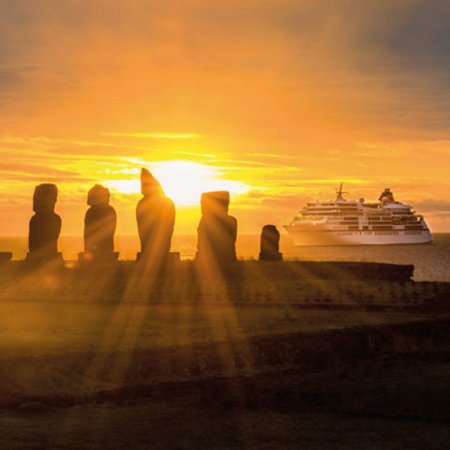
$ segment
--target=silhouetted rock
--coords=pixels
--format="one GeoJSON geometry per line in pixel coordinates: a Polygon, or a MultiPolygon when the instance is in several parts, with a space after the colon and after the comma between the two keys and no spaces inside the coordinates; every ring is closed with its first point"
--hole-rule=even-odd
{"type": "Polygon", "coordinates": [[[141,248],[141,253],[139,259],[148,261],[152,264],[159,264],[165,262],[169,255],[175,220],[175,206],[171,199],[166,197],[160,184],[147,169],[142,169],[141,174],[141,190],[143,197],[138,203],[136,211],[136,215],[141,248]]]}
{"type": "Polygon", "coordinates": [[[61,228],[61,217],[54,212],[58,192],[55,184],[41,184],[36,187],[33,198],[33,209],[36,213],[31,219],[29,225],[29,253],[28,258],[35,259],[49,259],[54,258],[58,255],[57,244],[61,228]]]}
{"type": "Polygon", "coordinates": [[[106,259],[110,260],[118,258],[113,252],[114,248],[114,235],[116,228],[117,218],[116,213],[113,207],[109,205],[110,193],[108,189],[100,185],[96,185],[89,191],[87,203],[90,207],[86,213],[85,217],[84,238],[84,252],[83,259],[87,261],[94,259],[106,259]]]}
{"type": "Polygon", "coordinates": [[[260,244],[260,250],[259,259],[267,261],[282,261],[282,253],[279,252],[279,246],[280,234],[275,225],[265,225],[262,230],[260,244]]]}
{"type": "Polygon", "coordinates": [[[236,260],[236,253],[235,246],[237,235],[237,220],[232,216],[228,215],[229,197],[229,192],[225,191],[216,191],[212,192],[203,193],[201,199],[201,206],[202,216],[198,228],[198,233],[197,252],[196,259],[212,264],[217,264],[221,266],[225,264],[236,260]]]}

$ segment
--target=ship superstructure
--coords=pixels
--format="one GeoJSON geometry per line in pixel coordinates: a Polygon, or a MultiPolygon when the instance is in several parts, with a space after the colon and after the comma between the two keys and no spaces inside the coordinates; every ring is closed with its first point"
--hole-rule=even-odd
{"type": "Polygon", "coordinates": [[[415,244],[432,242],[432,235],[422,215],[417,215],[410,205],[395,201],[392,191],[387,187],[381,194],[378,202],[368,203],[362,198],[357,201],[345,200],[341,182],[335,201],[310,203],[306,204],[298,214],[284,227],[293,238],[296,245],[375,245],[398,244],[415,244]]]}

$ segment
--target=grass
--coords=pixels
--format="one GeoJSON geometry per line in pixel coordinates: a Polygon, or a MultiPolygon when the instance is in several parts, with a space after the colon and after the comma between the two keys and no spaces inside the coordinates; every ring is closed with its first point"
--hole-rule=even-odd
{"type": "Polygon", "coordinates": [[[111,343],[116,349],[129,350],[136,348],[165,347],[211,342],[244,339],[256,336],[299,332],[310,333],[361,326],[422,320],[425,315],[398,313],[380,313],[376,314],[363,312],[350,314],[346,311],[329,311],[305,310],[290,308],[267,308],[251,306],[236,306],[213,305],[201,309],[188,306],[168,306],[159,304],[154,306],[139,304],[133,306],[104,304],[57,304],[43,301],[38,303],[12,303],[3,302],[0,306],[0,343],[1,359],[17,356],[37,356],[99,350],[111,343]]]}
{"type": "Polygon", "coordinates": [[[204,276],[189,262],[159,278],[134,273],[131,264],[120,264],[113,270],[80,272],[73,270],[26,273],[4,267],[0,272],[0,448],[16,449],[47,448],[268,448],[353,448],[446,448],[449,436],[447,424],[450,340],[448,306],[450,287],[444,283],[399,283],[364,280],[350,276],[310,277],[295,272],[295,265],[261,265],[248,261],[239,272],[221,277],[204,276]]]}

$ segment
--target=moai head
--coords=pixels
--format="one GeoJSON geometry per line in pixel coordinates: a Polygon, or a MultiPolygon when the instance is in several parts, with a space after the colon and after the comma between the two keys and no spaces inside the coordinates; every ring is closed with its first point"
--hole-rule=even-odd
{"type": "Polygon", "coordinates": [[[282,261],[282,255],[279,251],[279,246],[280,234],[275,225],[265,225],[262,230],[261,236],[260,247],[260,251],[259,260],[282,261]]]}
{"type": "Polygon", "coordinates": [[[91,206],[101,206],[109,204],[110,197],[110,193],[108,189],[100,185],[96,185],[88,191],[87,205],[91,206]]]}
{"type": "Polygon", "coordinates": [[[265,225],[262,230],[262,236],[263,236],[270,240],[274,242],[278,242],[280,237],[280,234],[275,225],[265,225]]]}
{"type": "Polygon", "coordinates": [[[270,253],[274,252],[278,253],[279,247],[280,234],[275,225],[265,225],[262,230],[261,239],[261,253],[270,253]]]}
{"type": "Polygon", "coordinates": [[[228,191],[214,191],[212,192],[207,192],[202,194],[201,199],[201,209],[202,215],[210,215],[208,214],[217,215],[227,215],[230,200],[230,196],[228,191]]]}
{"type": "Polygon", "coordinates": [[[145,196],[160,196],[165,195],[160,184],[156,178],[154,178],[152,174],[146,169],[142,167],[141,172],[141,193],[145,196]]]}
{"type": "Polygon", "coordinates": [[[33,209],[36,213],[40,213],[53,212],[56,204],[58,192],[56,184],[41,184],[36,187],[34,192],[33,199],[33,209]]]}

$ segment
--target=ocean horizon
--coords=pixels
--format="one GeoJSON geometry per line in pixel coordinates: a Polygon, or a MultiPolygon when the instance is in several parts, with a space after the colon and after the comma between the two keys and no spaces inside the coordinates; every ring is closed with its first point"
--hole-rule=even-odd
{"type": "MultiPolygon", "coordinates": [[[[286,260],[330,261],[350,261],[377,262],[399,264],[413,264],[415,268],[414,280],[419,281],[445,281],[450,282],[450,233],[435,233],[433,242],[428,244],[377,246],[332,246],[310,247],[296,247],[288,235],[282,233],[280,241],[280,249],[286,260]]],[[[13,253],[13,260],[22,260],[27,254],[27,236],[2,236],[0,240],[0,251],[8,251],[13,253]]],[[[237,242],[237,253],[239,259],[258,259],[260,235],[239,235],[237,242]]],[[[74,261],[83,250],[83,236],[61,236],[59,240],[59,249],[66,261],[74,261]]],[[[119,260],[134,260],[139,249],[139,241],[137,236],[115,236],[115,250],[120,253],[119,260]]],[[[174,235],[172,242],[172,251],[179,252],[182,260],[194,259],[195,254],[197,237],[193,235],[174,235]]]]}

